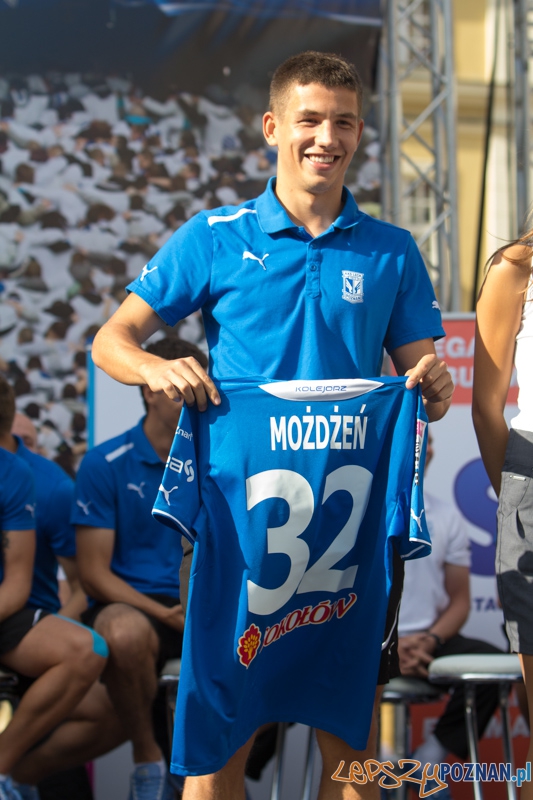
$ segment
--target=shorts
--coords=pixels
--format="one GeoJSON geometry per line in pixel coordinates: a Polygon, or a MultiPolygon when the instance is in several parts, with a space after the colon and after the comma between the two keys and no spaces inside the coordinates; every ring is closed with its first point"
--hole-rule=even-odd
{"type": "MultiPolygon", "coordinates": [[[[381,657],[378,676],[377,685],[383,685],[393,678],[401,676],[398,653],[398,626],[399,608],[403,589],[404,577],[404,562],[393,546],[393,576],[386,617],[381,657]]],[[[180,591],[181,603],[185,614],[186,613],[190,573],[193,553],[193,546],[186,537],[182,537],[183,556],[180,568],[180,591]]]]}
{"type": "Polygon", "coordinates": [[[43,609],[24,608],[10,616],[0,623],[0,655],[7,653],[16,647],[33,627],[41,620],[51,613],[43,609]]]}
{"type": "Polygon", "coordinates": [[[505,619],[506,632],[513,652],[533,655],[533,432],[511,429],[506,451],[498,509],[498,535],[496,553],[496,572],[500,599],[505,619]]]}
{"type": "Polygon", "coordinates": [[[399,612],[404,580],[405,564],[394,546],[393,548],[393,567],[392,582],[387,609],[381,657],[378,675],[377,685],[385,685],[392,679],[401,676],[398,652],[398,626],[399,612]]]}
{"type": "MultiPolygon", "coordinates": [[[[163,623],[149,614],[138,609],[135,609],[142,613],[149,620],[157,635],[159,640],[159,653],[157,663],[157,669],[159,673],[163,666],[168,660],[181,657],[183,634],[178,631],[163,623]]],[[[82,623],[94,629],[96,619],[102,610],[111,604],[100,603],[96,603],[81,614],[82,623]]],[[[178,604],[179,600],[173,597],[151,593],[144,593],[144,596],[148,597],[156,601],[169,608],[178,604]]]]}

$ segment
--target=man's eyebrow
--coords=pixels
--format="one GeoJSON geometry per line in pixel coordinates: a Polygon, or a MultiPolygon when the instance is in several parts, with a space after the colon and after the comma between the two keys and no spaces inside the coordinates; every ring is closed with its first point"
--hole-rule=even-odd
{"type": "MultiPolygon", "coordinates": [[[[358,119],[358,115],[354,112],[350,112],[341,112],[334,115],[338,118],[358,119]]],[[[315,115],[320,116],[324,113],[316,110],[308,109],[302,109],[297,112],[301,115],[315,115]]]]}

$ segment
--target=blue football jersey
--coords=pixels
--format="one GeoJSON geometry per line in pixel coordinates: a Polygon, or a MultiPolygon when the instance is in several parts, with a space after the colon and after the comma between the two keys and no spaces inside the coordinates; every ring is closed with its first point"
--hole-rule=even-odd
{"type": "Polygon", "coordinates": [[[405,389],[406,377],[314,381],[220,382],[221,404],[202,413],[184,407],[153,512],[159,520],[179,530],[195,543],[187,611],[171,770],[190,776],[218,771],[263,723],[294,720],[333,733],[358,750],[365,749],[370,724],[391,579],[393,541],[403,558],[419,557],[431,551],[424,515],[422,487],[427,419],[419,391],[405,389]]]}

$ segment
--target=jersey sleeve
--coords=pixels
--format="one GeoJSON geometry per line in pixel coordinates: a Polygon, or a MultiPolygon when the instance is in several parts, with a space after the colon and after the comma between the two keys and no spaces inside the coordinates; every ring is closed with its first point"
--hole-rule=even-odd
{"type": "Polygon", "coordinates": [[[407,511],[409,516],[406,535],[400,537],[399,553],[404,560],[424,557],[431,554],[431,540],[427,525],[424,503],[423,484],[427,443],[428,421],[424,406],[420,387],[416,391],[416,420],[413,441],[414,448],[413,452],[414,472],[411,486],[409,507],[407,511]]]}
{"type": "Polygon", "coordinates": [[[55,556],[74,557],[76,553],[75,529],[70,520],[70,514],[74,493],[74,482],[65,475],[65,479],[58,481],[52,490],[49,498],[46,519],[46,531],[48,540],[55,556]]]}
{"type": "Polygon", "coordinates": [[[128,291],[138,295],[163,319],[166,324],[172,326],[200,308],[206,300],[210,283],[213,251],[213,241],[212,234],[205,215],[198,214],[177,230],[142,270],[138,278],[127,287],[128,291]]]}
{"type": "Polygon", "coordinates": [[[109,465],[104,456],[96,450],[92,450],[85,455],[82,461],[78,472],[71,510],[71,522],[75,525],[82,525],[116,530],[116,511],[114,477],[109,465]]]}
{"type": "Polygon", "coordinates": [[[198,438],[197,411],[184,405],[167,461],[163,477],[152,512],[153,516],[160,522],[176,530],[194,544],[196,536],[193,526],[200,508],[198,461],[196,453],[198,438]]]}
{"type": "Polygon", "coordinates": [[[416,244],[410,235],[402,260],[402,271],[399,289],[393,308],[384,343],[386,349],[389,353],[402,345],[428,338],[437,339],[446,335],[442,325],[440,309],[425,265],[416,244]]]}
{"type": "Polygon", "coordinates": [[[29,466],[19,458],[15,458],[10,466],[9,477],[4,483],[0,496],[0,511],[1,527],[2,531],[19,530],[30,530],[35,528],[35,495],[33,475],[29,466]]]}

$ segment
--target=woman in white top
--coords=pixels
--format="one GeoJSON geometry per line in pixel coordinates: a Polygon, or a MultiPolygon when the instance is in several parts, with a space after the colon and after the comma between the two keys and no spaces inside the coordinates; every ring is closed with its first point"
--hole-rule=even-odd
{"type": "MultiPolygon", "coordinates": [[[[499,498],[496,568],[500,598],[512,651],[520,654],[529,707],[529,717],[533,720],[533,359],[533,315],[532,230],[521,239],[495,254],[478,298],[473,400],[473,418],[482,458],[491,482],[499,498]],[[510,431],[504,418],[504,412],[513,366],[516,366],[519,391],[518,405],[519,413],[511,422],[510,431]]],[[[522,787],[522,800],[533,800],[533,782],[522,787]]],[[[533,748],[531,740],[527,760],[533,762],[533,748]]]]}

